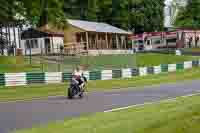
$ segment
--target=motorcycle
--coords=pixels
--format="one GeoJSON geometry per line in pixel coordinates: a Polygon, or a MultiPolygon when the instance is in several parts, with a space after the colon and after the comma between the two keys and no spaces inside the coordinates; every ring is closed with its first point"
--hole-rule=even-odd
{"type": "Polygon", "coordinates": [[[75,96],[79,96],[81,99],[83,96],[83,95],[85,88],[85,83],[87,82],[85,77],[84,79],[83,88],[80,88],[79,84],[79,80],[78,82],[77,77],[72,77],[69,88],[68,89],[68,97],[69,99],[73,99],[75,96]]]}

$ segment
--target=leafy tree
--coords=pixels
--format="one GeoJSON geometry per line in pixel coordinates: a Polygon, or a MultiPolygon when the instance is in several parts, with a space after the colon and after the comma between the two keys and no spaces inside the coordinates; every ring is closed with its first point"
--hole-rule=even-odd
{"type": "Polygon", "coordinates": [[[47,21],[55,24],[55,25],[63,27],[66,23],[66,18],[79,19],[84,20],[104,22],[111,24],[120,28],[129,29],[134,29],[138,32],[149,31],[158,31],[163,29],[163,22],[164,18],[163,16],[164,0],[32,0],[31,2],[28,0],[2,0],[5,2],[10,2],[7,5],[7,10],[4,10],[2,4],[1,4],[0,8],[0,12],[1,20],[12,19],[17,13],[21,15],[26,21],[35,26],[39,26],[43,25],[47,23],[47,21]]]}
{"type": "Polygon", "coordinates": [[[0,23],[4,22],[13,21],[15,19],[16,13],[18,9],[17,2],[16,4],[16,0],[1,0],[0,9],[0,23]]]}
{"type": "Polygon", "coordinates": [[[64,5],[64,10],[66,14],[66,16],[73,19],[90,20],[97,21],[97,10],[98,12],[97,0],[65,0],[64,5]]]}
{"type": "Polygon", "coordinates": [[[99,4],[97,0],[88,0],[87,16],[87,19],[90,20],[94,21],[98,21],[97,16],[98,10],[99,12],[98,8],[98,4],[99,4]]]}
{"type": "Polygon", "coordinates": [[[189,28],[196,29],[200,28],[200,1],[198,0],[188,0],[188,2],[185,8],[181,8],[176,19],[175,24],[178,27],[185,28],[189,28]]]}
{"type": "Polygon", "coordinates": [[[127,30],[128,26],[128,19],[129,19],[128,17],[130,13],[128,9],[128,5],[130,4],[128,0],[113,0],[113,4],[112,17],[112,21],[113,25],[124,28],[126,28],[127,30]]]}
{"type": "Polygon", "coordinates": [[[64,3],[64,0],[36,0],[29,2],[31,1],[25,0],[17,0],[18,2],[18,6],[19,8],[18,13],[25,18],[25,20],[31,24],[31,25],[36,26],[41,26],[47,23],[47,21],[53,23],[57,26],[64,26],[65,20],[66,19],[64,13],[63,7],[64,3]]]}
{"type": "Polygon", "coordinates": [[[97,17],[99,22],[106,22],[112,24],[112,15],[111,17],[112,13],[112,0],[97,0],[98,9],[97,7],[98,11],[97,12],[97,17]]]}
{"type": "Polygon", "coordinates": [[[74,19],[88,20],[93,21],[106,22],[120,28],[129,29],[136,29],[136,32],[151,31],[156,31],[163,30],[163,23],[164,17],[163,12],[164,4],[164,0],[65,0],[65,12],[67,16],[68,17],[74,19]]]}
{"type": "Polygon", "coordinates": [[[142,32],[147,31],[145,32],[155,31],[159,31],[163,30],[164,24],[164,14],[163,10],[164,6],[164,1],[162,0],[132,0],[131,3],[131,10],[132,8],[131,15],[131,27],[136,29],[134,29],[136,33],[138,32],[142,32]]]}

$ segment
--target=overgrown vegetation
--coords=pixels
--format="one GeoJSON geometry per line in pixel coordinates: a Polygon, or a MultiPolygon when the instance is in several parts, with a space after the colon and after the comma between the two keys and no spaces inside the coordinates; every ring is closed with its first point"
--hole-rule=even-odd
{"type": "Polygon", "coordinates": [[[180,10],[180,11],[177,17],[175,24],[177,27],[184,28],[199,29],[200,27],[200,1],[198,0],[188,0],[188,2],[187,6],[181,9],[180,10]]]}

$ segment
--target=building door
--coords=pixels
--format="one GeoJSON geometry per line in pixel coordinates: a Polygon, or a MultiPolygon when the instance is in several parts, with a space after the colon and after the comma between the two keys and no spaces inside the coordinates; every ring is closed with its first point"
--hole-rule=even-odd
{"type": "Polygon", "coordinates": [[[46,39],[45,40],[45,54],[49,54],[51,51],[50,43],[50,39],[48,38],[46,39]]]}

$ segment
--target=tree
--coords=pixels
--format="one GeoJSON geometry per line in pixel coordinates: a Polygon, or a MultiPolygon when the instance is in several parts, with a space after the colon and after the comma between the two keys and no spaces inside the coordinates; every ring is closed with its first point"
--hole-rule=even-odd
{"type": "Polygon", "coordinates": [[[98,12],[97,0],[65,0],[64,5],[64,10],[67,17],[74,19],[88,20],[97,21],[97,10],[98,12]]]}
{"type": "Polygon", "coordinates": [[[2,2],[1,0],[0,9],[0,23],[14,21],[15,19],[16,14],[19,8],[17,4],[17,0],[3,0],[2,2]]]}
{"type": "Polygon", "coordinates": [[[164,6],[164,0],[65,0],[64,11],[65,9],[66,16],[73,19],[77,19],[93,21],[105,22],[111,24],[120,28],[129,29],[136,29],[136,32],[151,31],[156,31],[163,30],[164,16],[163,10],[164,6]]]}
{"type": "Polygon", "coordinates": [[[112,24],[119,27],[128,29],[128,19],[129,19],[128,17],[130,13],[128,9],[128,5],[132,3],[129,3],[129,0],[112,0],[113,7],[112,12],[112,24]]]}
{"type": "Polygon", "coordinates": [[[188,0],[188,2],[186,6],[186,7],[180,9],[180,10],[176,18],[175,25],[178,27],[185,28],[189,28],[196,29],[200,28],[200,1],[198,0],[188,0]]]}
{"type": "Polygon", "coordinates": [[[87,19],[90,20],[94,21],[98,21],[97,14],[99,10],[98,3],[99,5],[98,0],[88,0],[87,16],[87,19]]]}
{"type": "Polygon", "coordinates": [[[80,12],[80,5],[78,3],[79,0],[65,0],[64,5],[64,11],[67,17],[73,19],[80,19],[80,15],[81,17],[80,12]]]}
{"type": "Polygon", "coordinates": [[[65,23],[66,19],[63,8],[64,6],[64,0],[36,0],[29,2],[31,1],[25,0],[17,0],[18,2],[18,6],[20,7],[18,11],[21,16],[23,16],[27,22],[34,26],[42,26],[46,24],[47,22],[47,21],[52,23],[56,25],[57,26],[64,26],[66,22],[65,23]]]}
{"type": "Polygon", "coordinates": [[[112,15],[111,17],[112,13],[112,0],[97,0],[97,5],[98,5],[97,9],[98,9],[97,13],[97,17],[99,22],[104,22],[112,24],[112,15]]]}
{"type": "MultiPolygon", "coordinates": [[[[1,10],[7,13],[0,13],[0,16],[4,16],[10,19],[18,13],[25,20],[29,23],[34,26],[41,26],[47,23],[47,21],[55,24],[62,27],[66,24],[66,18],[86,20],[93,21],[105,22],[111,24],[120,28],[129,29],[136,29],[136,32],[151,31],[158,31],[163,29],[163,25],[164,15],[163,17],[164,0],[35,0],[31,1],[25,0],[6,0],[10,1],[7,8],[12,10],[1,10]]],[[[6,20],[5,18],[1,20],[6,20]]]]}
{"type": "Polygon", "coordinates": [[[136,33],[140,32],[144,32],[144,31],[148,32],[155,31],[159,31],[163,30],[164,26],[164,11],[163,13],[164,5],[164,0],[132,0],[131,3],[131,10],[132,8],[131,15],[131,26],[132,28],[136,27],[135,28],[136,33]]]}

